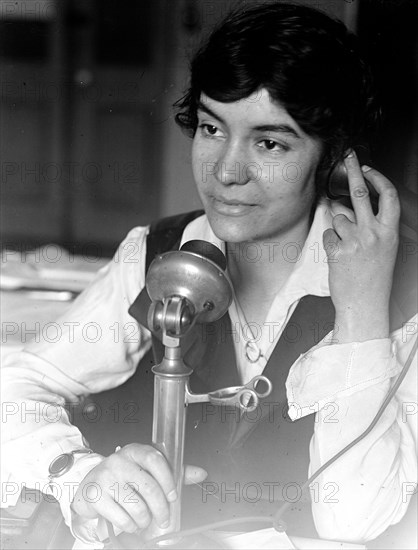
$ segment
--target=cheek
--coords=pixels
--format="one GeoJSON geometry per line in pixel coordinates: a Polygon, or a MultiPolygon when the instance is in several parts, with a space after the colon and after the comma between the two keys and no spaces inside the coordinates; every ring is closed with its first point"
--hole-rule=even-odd
{"type": "Polygon", "coordinates": [[[298,218],[310,211],[314,202],[316,194],[313,178],[306,180],[291,182],[284,180],[278,181],[264,185],[263,201],[274,218],[278,212],[282,218],[290,219],[294,217],[298,218]]]}
{"type": "Polygon", "coordinates": [[[311,204],[313,201],[316,193],[315,182],[315,171],[312,167],[297,170],[292,167],[287,172],[285,176],[287,183],[287,187],[290,199],[298,201],[302,205],[311,204]]]}
{"type": "Polygon", "coordinates": [[[283,179],[272,183],[264,181],[262,186],[266,200],[269,201],[278,201],[290,204],[297,202],[298,203],[302,203],[310,202],[315,195],[315,186],[313,180],[293,181],[287,181],[283,179]]]}
{"type": "Polygon", "coordinates": [[[312,153],[307,152],[297,153],[290,153],[285,157],[277,162],[265,163],[261,168],[261,181],[266,191],[273,194],[279,190],[282,196],[296,196],[306,192],[310,193],[311,189],[315,187],[314,183],[316,168],[316,163],[315,159],[311,160],[312,153]]]}
{"type": "Polygon", "coordinates": [[[205,165],[205,161],[204,152],[200,146],[194,140],[192,150],[192,168],[195,181],[197,185],[201,184],[203,179],[204,179],[203,175],[203,169],[205,165]]]}

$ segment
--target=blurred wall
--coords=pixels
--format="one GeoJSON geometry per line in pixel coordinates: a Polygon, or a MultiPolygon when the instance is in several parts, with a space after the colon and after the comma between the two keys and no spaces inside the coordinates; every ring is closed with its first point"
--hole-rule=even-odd
{"type": "MultiPolygon", "coordinates": [[[[214,25],[233,5],[254,4],[259,0],[129,0],[117,3],[112,0],[0,0],[0,48],[2,85],[0,105],[2,121],[0,129],[2,174],[1,187],[2,198],[1,225],[3,246],[19,245],[32,246],[53,241],[71,248],[91,242],[99,245],[103,253],[110,254],[132,226],[146,224],[157,217],[200,208],[192,177],[190,157],[191,142],[175,124],[172,104],[183,95],[188,83],[188,64],[191,55],[214,25]]],[[[377,69],[388,116],[385,120],[375,154],[381,165],[396,182],[416,191],[417,154],[416,65],[416,2],[412,0],[305,0],[298,3],[311,5],[341,19],[354,31],[358,32],[377,69]]]]}

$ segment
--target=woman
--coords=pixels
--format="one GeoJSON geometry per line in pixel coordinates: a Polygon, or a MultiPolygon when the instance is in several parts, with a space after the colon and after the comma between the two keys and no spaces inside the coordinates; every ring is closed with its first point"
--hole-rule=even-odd
{"type": "MultiPolygon", "coordinates": [[[[232,14],[217,28],[192,62],[190,91],[178,105],[177,121],[193,135],[193,175],[206,213],[172,219],[152,229],[153,236],[177,229],[175,241],[163,244],[167,250],[196,237],[213,242],[226,253],[228,270],[234,289],[234,300],[226,317],[200,334],[185,360],[195,368],[191,388],[198,392],[247,381],[262,372],[271,378],[276,392],[258,420],[237,418],[234,411],[198,409],[189,411],[188,462],[208,469],[212,493],[235,486],[239,499],[252,500],[239,492],[243,483],[263,490],[280,489],[271,501],[288,499],[282,488],[296,487],[311,473],[366,429],[378,410],[411,345],[400,329],[412,314],[408,310],[391,323],[389,305],[398,246],[399,202],[394,187],[382,174],[367,166],[360,166],[353,148],[373,115],[370,78],[354,40],[343,25],[310,8],[279,3],[265,5],[232,14]],[[329,172],[334,163],[345,163],[353,210],[324,198],[329,172]],[[373,213],[366,179],[379,195],[379,213],[373,213]]],[[[53,403],[61,406],[89,393],[95,393],[118,386],[133,374],[140,359],[144,362],[151,345],[143,299],[146,264],[151,260],[148,228],[135,228],[120,247],[118,254],[62,320],[63,338],[56,344],[35,343],[9,361],[3,375],[8,382],[7,398],[19,403],[53,403]],[[98,324],[109,337],[93,342],[82,332],[87,322],[98,324]],[[128,307],[138,322],[133,339],[128,307]],[[111,340],[110,326],[123,331],[111,340]]],[[[74,451],[74,466],[53,480],[61,489],[60,504],[77,537],[94,539],[98,516],[103,516],[128,533],[148,526],[152,518],[163,528],[169,520],[169,503],[177,498],[170,469],[161,453],[146,444],[132,443],[106,457],[87,452],[81,435],[63,413],[57,423],[50,420],[53,412],[44,409],[40,417],[21,423],[17,417],[8,418],[9,480],[26,478],[27,484],[48,483],[48,467],[60,454],[74,451]],[[101,490],[97,499],[88,492],[92,487],[101,490]],[[134,487],[136,499],[129,498],[134,487]]],[[[409,417],[402,417],[402,400],[413,400],[414,386],[405,382],[386,410],[375,431],[319,477],[310,499],[316,526],[320,537],[356,541],[372,539],[403,516],[408,503],[402,492],[405,482],[416,482],[414,450],[417,437],[409,417]]],[[[142,389],[139,406],[146,402],[147,384],[144,366],[137,373],[142,389]]],[[[198,467],[185,473],[191,482],[200,483],[207,474],[198,467]]]]}

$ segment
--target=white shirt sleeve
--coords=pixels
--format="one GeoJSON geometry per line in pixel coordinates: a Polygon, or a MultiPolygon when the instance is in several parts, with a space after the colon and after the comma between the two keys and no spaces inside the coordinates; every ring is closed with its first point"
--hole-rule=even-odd
{"type": "MultiPolygon", "coordinates": [[[[315,523],[320,537],[333,540],[365,541],[373,539],[402,518],[417,487],[417,425],[418,409],[417,402],[418,388],[416,354],[406,376],[393,399],[389,403],[374,429],[366,437],[330,466],[311,485],[312,506],[315,523]]],[[[327,339],[299,358],[292,367],[287,382],[289,414],[294,419],[316,412],[315,429],[310,448],[310,475],[368,428],[405,363],[414,343],[417,331],[417,316],[392,334],[392,338],[351,344],[333,344],[327,339]]]]}
{"type": "MultiPolygon", "coordinates": [[[[139,361],[151,346],[150,332],[139,325],[128,313],[128,309],[145,284],[145,255],[147,228],[135,228],[128,235],[109,264],[100,270],[91,285],[78,297],[65,315],[55,321],[53,338],[44,332],[20,352],[8,355],[1,369],[2,383],[2,507],[15,504],[23,486],[48,492],[48,466],[60,454],[85,447],[85,441],[77,428],[71,425],[64,405],[73,406],[81,402],[84,396],[119,386],[133,374],[139,361]]],[[[54,494],[58,497],[66,522],[70,521],[70,504],[79,483],[91,469],[101,461],[102,457],[96,454],[75,454],[76,462],[69,472],[56,480],[54,494]]]]}

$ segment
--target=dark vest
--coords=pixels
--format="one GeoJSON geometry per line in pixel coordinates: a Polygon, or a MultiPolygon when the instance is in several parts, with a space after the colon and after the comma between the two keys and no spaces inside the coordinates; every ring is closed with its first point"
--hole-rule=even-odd
{"type": "MultiPolygon", "coordinates": [[[[310,349],[329,332],[334,322],[335,312],[330,297],[306,296],[301,299],[276,346],[263,372],[273,383],[273,393],[261,401],[257,409],[251,413],[240,414],[236,407],[214,406],[208,403],[188,405],[185,451],[185,463],[203,466],[208,472],[208,478],[201,486],[189,488],[184,494],[184,525],[188,526],[240,515],[273,514],[277,509],[278,502],[285,500],[295,501],[291,511],[286,516],[291,532],[306,536],[316,536],[311,517],[308,493],[300,494],[297,490],[308,477],[309,445],[314,429],[314,414],[310,415],[293,422],[289,420],[285,384],[290,367],[299,356],[310,349]]],[[[213,323],[196,326],[181,342],[184,360],[193,370],[190,381],[192,392],[203,393],[240,384],[238,376],[229,315],[213,323]]],[[[123,444],[132,441],[151,442],[153,383],[152,365],[161,361],[163,354],[163,345],[153,336],[153,348],[141,361],[135,375],[127,384],[126,395],[139,405],[138,422],[122,428],[118,443],[123,444]]],[[[414,296],[416,271],[408,269],[404,251],[410,248],[401,241],[391,304],[392,330],[397,328],[416,311],[416,300],[414,296]],[[412,289],[405,294],[405,288],[412,289]]],[[[183,232],[187,224],[204,212],[199,211],[160,220],[152,225],[147,240],[146,270],[157,253],[178,249],[183,232]]],[[[147,314],[150,300],[144,288],[129,309],[130,314],[142,325],[147,326],[147,314]]]]}
{"type": "MultiPolygon", "coordinates": [[[[200,465],[209,472],[205,487],[216,496],[211,496],[200,491],[205,517],[211,504],[211,520],[244,507],[242,501],[255,505],[258,513],[275,510],[279,500],[295,499],[292,522],[298,533],[313,534],[311,519],[303,503],[309,501],[309,494],[298,495],[298,489],[308,477],[309,445],[314,429],[314,414],[292,422],[289,418],[285,384],[291,366],[298,357],[316,344],[328,333],[334,322],[335,311],[330,297],[305,296],[300,301],[276,346],[263,372],[273,383],[273,393],[262,401],[253,413],[240,414],[235,407],[215,406],[208,404],[194,404],[188,406],[185,452],[185,463],[200,465]]],[[[194,369],[190,381],[192,391],[202,393],[240,384],[238,376],[229,315],[225,315],[215,323],[196,326],[193,331],[182,343],[184,362],[194,369]]],[[[203,212],[197,212],[163,220],[152,226],[147,243],[147,268],[157,253],[178,249],[185,226],[203,212]]],[[[405,300],[400,291],[409,277],[408,288],[413,288],[410,270],[406,270],[405,245],[401,240],[400,256],[395,273],[395,282],[391,305],[392,330],[396,328],[414,312],[414,301],[409,303],[410,312],[405,314],[405,307],[412,297],[405,300]]],[[[147,326],[147,314],[150,300],[144,288],[130,309],[130,313],[140,323],[147,326]]],[[[153,353],[155,362],[162,361],[163,347],[160,341],[153,337],[153,353]]]]}

